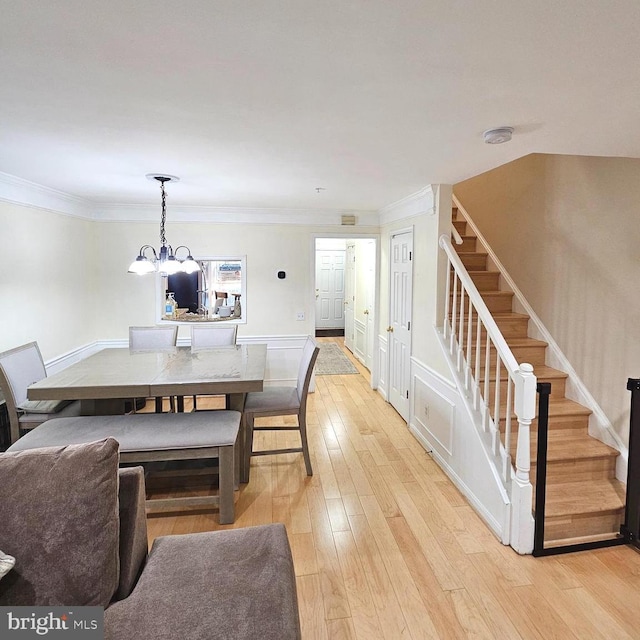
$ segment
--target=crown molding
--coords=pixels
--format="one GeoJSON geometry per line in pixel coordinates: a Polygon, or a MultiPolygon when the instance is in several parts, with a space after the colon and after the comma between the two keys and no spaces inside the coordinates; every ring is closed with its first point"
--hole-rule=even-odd
{"type": "MultiPolygon", "coordinates": [[[[169,222],[194,223],[262,224],[286,224],[312,226],[341,226],[342,215],[356,215],[357,226],[379,226],[378,212],[372,211],[362,211],[327,209],[247,208],[203,206],[183,206],[172,204],[168,216],[169,222]]],[[[96,204],[94,208],[94,219],[107,222],[157,222],[160,209],[158,205],[96,204]]]]}
{"type": "MultiPolygon", "coordinates": [[[[98,203],[57,190],[4,173],[0,172],[0,200],[14,204],[32,207],[66,215],[104,222],[158,222],[160,209],[159,205],[98,203]]],[[[319,226],[341,226],[343,215],[356,215],[356,228],[367,226],[378,227],[380,218],[376,211],[363,211],[332,209],[256,208],[170,205],[170,222],[195,223],[263,224],[319,226]]]]}
{"type": "Polygon", "coordinates": [[[417,192],[386,206],[379,210],[379,218],[381,226],[391,224],[403,219],[423,214],[433,214],[435,211],[435,203],[434,190],[432,185],[428,185],[417,192]]]}
{"type": "Polygon", "coordinates": [[[93,218],[93,205],[91,201],[8,174],[0,172],[0,201],[37,208],[71,216],[89,219],[93,218]]]}

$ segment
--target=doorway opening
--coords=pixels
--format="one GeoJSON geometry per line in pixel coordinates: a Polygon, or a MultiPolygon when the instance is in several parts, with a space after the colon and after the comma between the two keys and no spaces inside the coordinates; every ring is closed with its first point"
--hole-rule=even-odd
{"type": "Polygon", "coordinates": [[[372,374],[373,387],[377,329],[378,269],[378,241],[376,237],[315,237],[315,263],[315,336],[344,336],[345,346],[372,374]]]}

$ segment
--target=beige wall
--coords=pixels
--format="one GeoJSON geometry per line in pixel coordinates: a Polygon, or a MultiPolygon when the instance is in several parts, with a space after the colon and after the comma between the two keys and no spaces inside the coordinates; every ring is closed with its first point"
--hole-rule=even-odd
{"type": "Polygon", "coordinates": [[[95,338],[97,298],[96,293],[96,251],[92,223],[87,220],[29,207],[0,202],[0,236],[1,240],[0,261],[0,352],[34,340],[38,342],[45,360],[55,357],[92,342],[95,338]]]}
{"type": "Polygon", "coordinates": [[[636,293],[640,278],[640,160],[628,159],[532,155],[456,185],[454,191],[462,203],[601,407],[624,442],[628,442],[629,400],[626,383],[628,377],[640,377],[640,297],[636,293]]]}
{"type": "MultiPolygon", "coordinates": [[[[0,315],[3,319],[0,335],[0,351],[35,339],[40,344],[45,361],[98,340],[127,339],[129,325],[155,324],[156,287],[153,276],[143,277],[126,273],[142,244],[158,245],[159,223],[97,222],[33,208],[0,202],[0,235],[3,249],[0,253],[0,315]]],[[[239,326],[239,336],[302,335],[313,332],[314,278],[313,268],[314,234],[344,232],[341,226],[277,225],[245,225],[202,223],[167,224],[167,238],[171,242],[189,245],[195,256],[228,255],[247,255],[247,300],[242,302],[248,322],[239,326]],[[286,271],[286,280],[277,279],[278,270],[286,271]],[[305,321],[296,321],[298,311],[305,312],[305,321]]],[[[358,228],[359,232],[377,234],[377,227],[358,228]]],[[[188,337],[188,326],[180,326],[180,337],[188,337]]]]}

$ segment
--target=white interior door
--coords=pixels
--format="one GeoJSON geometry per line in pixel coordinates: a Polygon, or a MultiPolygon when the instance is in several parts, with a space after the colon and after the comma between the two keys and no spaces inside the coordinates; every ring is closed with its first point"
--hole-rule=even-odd
{"type": "Polygon", "coordinates": [[[391,237],[390,311],[390,323],[388,329],[389,371],[389,401],[403,418],[408,421],[409,413],[410,365],[411,342],[412,286],[412,274],[413,232],[405,232],[391,237]]]}
{"type": "Polygon", "coordinates": [[[351,241],[347,243],[345,259],[345,274],[344,319],[345,341],[345,346],[352,352],[354,351],[355,337],[355,284],[356,280],[355,275],[355,243],[351,241]]]}
{"type": "Polygon", "coordinates": [[[316,250],[316,329],[340,329],[345,327],[345,321],[344,303],[345,297],[345,250],[316,250]]]}

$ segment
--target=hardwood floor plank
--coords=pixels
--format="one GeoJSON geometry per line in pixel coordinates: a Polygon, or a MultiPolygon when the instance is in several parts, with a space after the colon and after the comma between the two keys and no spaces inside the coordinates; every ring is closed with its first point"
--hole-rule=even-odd
{"type": "Polygon", "coordinates": [[[383,637],[389,640],[407,639],[412,637],[384,563],[369,526],[365,515],[349,517],[354,539],[378,617],[379,623],[383,633],[383,637]]]}
{"type": "MultiPolygon", "coordinates": [[[[316,376],[316,391],[309,397],[307,422],[314,475],[308,478],[301,454],[283,454],[252,459],[250,482],[235,493],[236,523],[219,526],[217,510],[195,509],[147,516],[149,544],[158,536],[236,528],[283,521],[287,529],[295,567],[303,640],[338,638],[363,640],[417,638],[516,640],[545,638],[627,640],[638,637],[640,626],[640,554],[626,546],[545,558],[518,555],[499,541],[414,436],[400,416],[371,387],[363,375],[316,376]]],[[[159,486],[152,492],[159,497],[205,493],[214,490],[215,481],[199,477],[181,487],[159,486]]],[[[295,447],[297,432],[256,433],[256,443],[266,448],[281,444],[295,447]]],[[[275,418],[264,420],[268,424],[282,423],[275,418]]]]}
{"type": "Polygon", "coordinates": [[[374,496],[365,496],[361,500],[369,526],[379,550],[383,562],[390,579],[404,615],[412,634],[415,638],[426,637],[437,637],[436,629],[415,585],[403,556],[394,538],[386,518],[378,502],[374,496]]]}
{"type": "Polygon", "coordinates": [[[308,499],[312,525],[313,540],[315,547],[326,619],[350,617],[351,614],[336,552],[333,535],[323,493],[320,489],[313,487],[308,490],[308,499]]]}
{"type": "Polygon", "coordinates": [[[383,637],[373,599],[351,530],[336,532],[334,537],[346,591],[350,606],[353,625],[356,637],[364,640],[383,637]]]}

